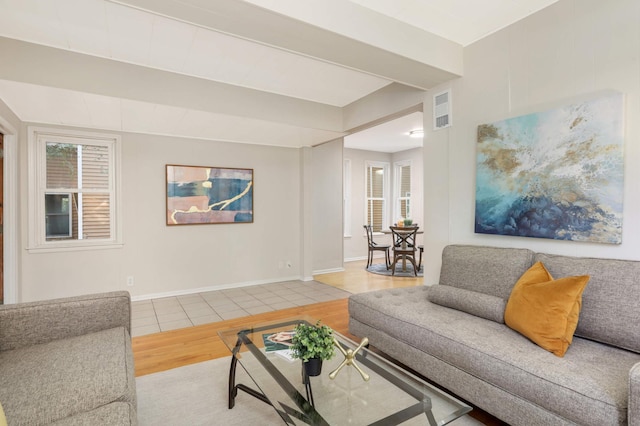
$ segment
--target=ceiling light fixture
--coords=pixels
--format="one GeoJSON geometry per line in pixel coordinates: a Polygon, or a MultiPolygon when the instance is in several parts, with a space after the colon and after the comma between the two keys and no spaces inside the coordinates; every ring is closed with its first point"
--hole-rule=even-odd
{"type": "Polygon", "coordinates": [[[416,138],[420,138],[424,136],[424,130],[422,129],[417,129],[409,132],[409,136],[412,137],[416,138]]]}

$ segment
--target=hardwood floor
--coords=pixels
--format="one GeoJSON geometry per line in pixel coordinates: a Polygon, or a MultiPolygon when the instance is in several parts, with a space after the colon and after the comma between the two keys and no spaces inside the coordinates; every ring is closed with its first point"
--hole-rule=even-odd
{"type": "MultiPolygon", "coordinates": [[[[132,338],[136,376],[141,376],[230,355],[230,351],[218,336],[217,332],[224,329],[247,326],[247,325],[307,315],[314,318],[318,318],[338,332],[356,341],[360,340],[348,332],[348,319],[347,298],[333,301],[303,306],[191,327],[136,337],[132,338]]],[[[352,293],[357,293],[386,288],[416,286],[423,284],[422,278],[398,278],[376,275],[364,271],[365,262],[350,262],[345,265],[345,272],[326,274],[315,276],[315,280],[344,289],[352,293]]],[[[470,415],[487,426],[504,426],[503,422],[476,408],[470,415]]]]}
{"type": "MultiPolygon", "coordinates": [[[[218,330],[244,326],[249,324],[294,317],[305,314],[320,319],[335,330],[348,337],[348,316],[346,299],[309,305],[197,326],[136,337],[132,338],[136,375],[139,376],[230,355],[230,351],[219,338],[217,334],[218,330]]],[[[370,273],[365,270],[366,261],[346,262],[344,272],[316,275],[314,280],[355,293],[365,292],[377,289],[423,285],[423,278],[403,278],[379,275],[370,273]]]]}
{"type": "Polygon", "coordinates": [[[348,333],[347,299],[320,303],[293,308],[208,324],[132,338],[136,376],[141,376],[208,360],[229,356],[231,352],[217,335],[218,330],[245,326],[252,324],[306,315],[316,318],[321,318],[323,322],[342,334],[352,338],[348,333]]]}
{"type": "MultiPolygon", "coordinates": [[[[358,293],[371,291],[380,289],[418,286],[424,283],[423,277],[399,277],[387,276],[370,273],[365,270],[366,265],[366,261],[358,261],[345,263],[343,272],[330,273],[314,276],[314,280],[354,293],[358,293]]],[[[384,260],[377,259],[374,261],[380,261],[384,264],[384,260]]]]}

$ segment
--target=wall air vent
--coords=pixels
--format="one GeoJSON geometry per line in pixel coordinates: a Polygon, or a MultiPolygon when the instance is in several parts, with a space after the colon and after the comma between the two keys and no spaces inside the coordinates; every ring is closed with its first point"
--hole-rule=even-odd
{"type": "Polygon", "coordinates": [[[450,89],[442,92],[435,94],[433,100],[434,98],[433,113],[434,115],[433,120],[434,126],[434,130],[437,130],[445,128],[450,127],[452,123],[451,116],[451,94],[450,89]]]}

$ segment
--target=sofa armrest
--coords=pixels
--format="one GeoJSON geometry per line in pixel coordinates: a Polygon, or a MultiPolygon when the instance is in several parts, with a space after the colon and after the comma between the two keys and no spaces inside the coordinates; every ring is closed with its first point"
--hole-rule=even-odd
{"type": "Polygon", "coordinates": [[[628,426],[640,426],[640,363],[636,363],[631,369],[629,375],[629,385],[628,408],[628,426]]]}
{"type": "Polygon", "coordinates": [[[34,302],[4,305],[0,306],[0,351],[14,349],[118,327],[125,327],[131,334],[131,304],[129,292],[124,291],[112,292],[34,302]]]}

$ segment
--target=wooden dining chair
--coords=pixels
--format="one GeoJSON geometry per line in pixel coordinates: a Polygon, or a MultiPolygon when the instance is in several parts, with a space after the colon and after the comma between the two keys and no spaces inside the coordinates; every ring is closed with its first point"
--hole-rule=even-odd
{"type": "Polygon", "coordinates": [[[393,248],[393,260],[391,264],[392,275],[395,275],[395,270],[396,264],[400,259],[404,262],[408,261],[412,264],[414,271],[414,275],[417,276],[418,268],[416,260],[416,254],[417,248],[415,242],[418,229],[418,226],[408,227],[401,227],[391,226],[390,229],[392,233],[394,245],[393,248]]]}
{"type": "Polygon", "coordinates": [[[373,239],[373,233],[371,225],[364,225],[367,234],[368,246],[368,259],[366,268],[372,265],[373,257],[373,253],[376,251],[381,251],[385,253],[385,265],[387,269],[389,269],[390,263],[390,245],[380,245],[376,243],[373,239]]]}

